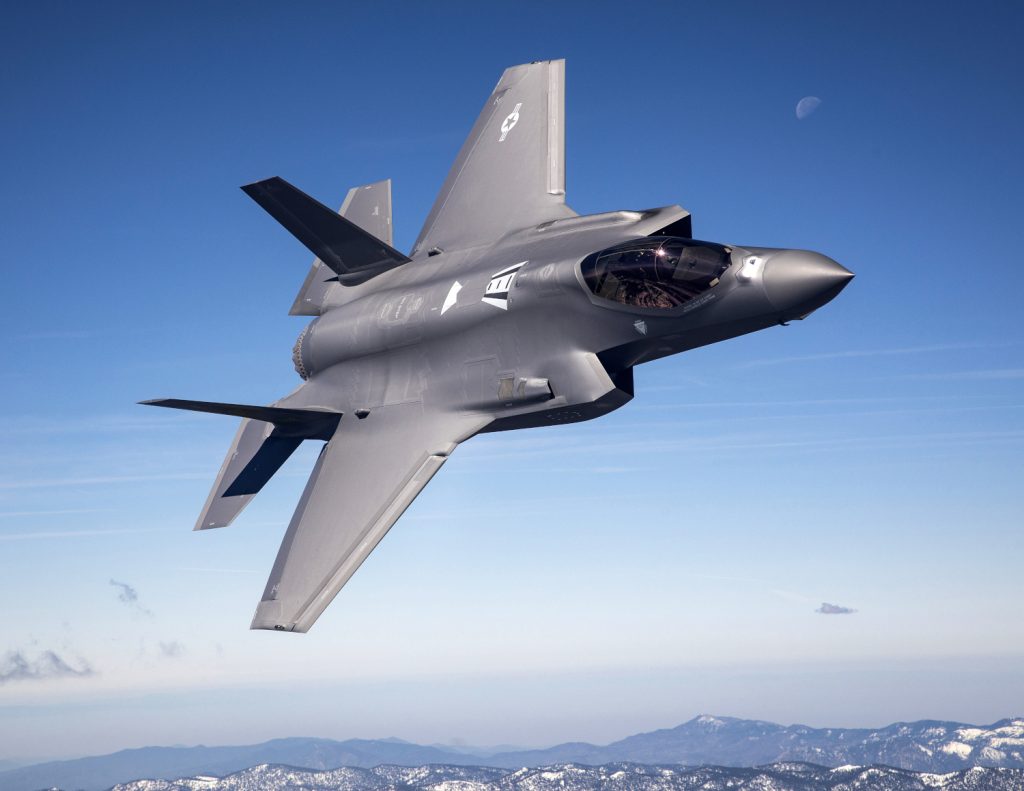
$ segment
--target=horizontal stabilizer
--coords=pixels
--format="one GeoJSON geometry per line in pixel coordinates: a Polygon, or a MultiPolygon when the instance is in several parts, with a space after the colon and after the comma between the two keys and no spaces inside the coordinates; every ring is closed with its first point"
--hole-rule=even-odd
{"type": "Polygon", "coordinates": [[[273,433],[265,439],[256,452],[223,493],[222,497],[233,497],[243,495],[253,495],[259,492],[303,441],[302,438],[277,436],[273,433]]]}
{"type": "Polygon", "coordinates": [[[279,177],[275,177],[241,187],[246,193],[280,223],[337,275],[338,281],[345,285],[357,285],[383,272],[408,262],[410,259],[384,242],[320,203],[279,177]]]}
{"type": "Polygon", "coordinates": [[[154,399],[140,402],[140,404],[241,417],[273,424],[278,430],[279,435],[309,439],[329,440],[333,435],[343,413],[311,409],[298,409],[176,399],[154,399]]]}
{"type": "Polygon", "coordinates": [[[272,424],[245,418],[242,422],[228,451],[194,528],[201,530],[228,526],[277,471],[303,440],[296,438],[274,438],[275,429],[272,424]]]}
{"type": "Polygon", "coordinates": [[[309,409],[296,409],[174,399],[158,399],[140,402],[141,404],[236,416],[243,418],[194,529],[201,530],[227,526],[275,474],[305,439],[329,440],[338,428],[343,413],[309,409]]]}

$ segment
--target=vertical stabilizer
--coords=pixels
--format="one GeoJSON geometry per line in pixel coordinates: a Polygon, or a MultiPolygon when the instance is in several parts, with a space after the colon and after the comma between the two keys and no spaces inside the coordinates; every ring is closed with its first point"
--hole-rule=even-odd
{"type": "Polygon", "coordinates": [[[565,203],[565,165],[564,60],[549,60],[507,68],[483,108],[445,180],[413,248],[413,255],[433,249],[454,250],[490,243],[508,233],[546,222],[577,216],[565,203]]]}
{"type": "MultiPolygon", "coordinates": [[[[391,246],[393,241],[391,191],[391,181],[389,179],[350,189],[338,213],[365,231],[391,246]]],[[[320,316],[322,306],[330,289],[338,287],[334,272],[317,257],[311,268],[290,311],[290,315],[320,316]]]]}

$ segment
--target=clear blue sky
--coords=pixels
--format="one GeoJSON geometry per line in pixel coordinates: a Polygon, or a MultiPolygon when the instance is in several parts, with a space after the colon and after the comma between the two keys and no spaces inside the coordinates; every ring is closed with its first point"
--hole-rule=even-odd
{"type": "Polygon", "coordinates": [[[546,744],[571,739],[606,741],[708,712],[816,725],[871,725],[927,717],[983,722],[1024,713],[1024,486],[1024,347],[1019,229],[1024,176],[1022,10],[1013,3],[826,4],[820,3],[514,4],[135,4],[22,3],[7,8],[0,29],[2,337],[0,492],[0,758],[82,754],[148,744],[237,743],[289,735],[400,737],[426,742],[546,744]],[[297,384],[288,353],[305,320],[286,316],[311,256],[236,188],[278,174],[334,206],[352,185],[393,178],[397,247],[408,249],[465,134],[506,65],[566,57],[568,203],[581,213],[680,203],[692,212],[698,238],[822,250],[858,274],[844,294],[809,320],[648,365],[637,371],[637,399],[614,415],[589,424],[478,438],[463,446],[307,636],[246,630],[315,450],[303,449],[230,529],[194,535],[191,527],[236,426],[230,419],[168,414],[133,405],[163,395],[266,404],[297,384]],[[804,95],[822,99],[818,111],[799,121],[794,108],[804,95]],[[848,616],[815,613],[823,600],[857,610],[848,616]]]}

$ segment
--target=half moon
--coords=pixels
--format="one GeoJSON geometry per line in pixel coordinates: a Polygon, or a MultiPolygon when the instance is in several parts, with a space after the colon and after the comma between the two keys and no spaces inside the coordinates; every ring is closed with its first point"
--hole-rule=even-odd
{"type": "Polygon", "coordinates": [[[806,96],[797,103],[795,110],[796,116],[798,120],[802,120],[814,113],[821,104],[821,100],[815,96],[806,96]]]}

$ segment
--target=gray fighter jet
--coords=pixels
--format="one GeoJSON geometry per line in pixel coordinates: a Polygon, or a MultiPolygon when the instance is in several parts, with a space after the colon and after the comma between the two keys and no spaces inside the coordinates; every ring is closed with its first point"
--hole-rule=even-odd
{"type": "Polygon", "coordinates": [[[634,365],[802,318],[833,299],[854,275],[830,258],[809,251],[742,246],[693,240],[690,214],[679,206],[579,216],[566,205],[564,175],[564,60],[515,66],[505,71],[465,141],[408,257],[392,247],[390,181],[352,188],[337,214],[278,177],[245,186],[243,190],[317,256],[290,313],[316,317],[298,336],[292,359],[303,384],[269,407],[164,399],[142,403],[242,417],[242,422],[194,529],[227,527],[305,439],[325,442],[288,528],[251,628],[306,632],[457,446],[477,434],[590,420],[621,407],[632,398],[634,365]]]}

